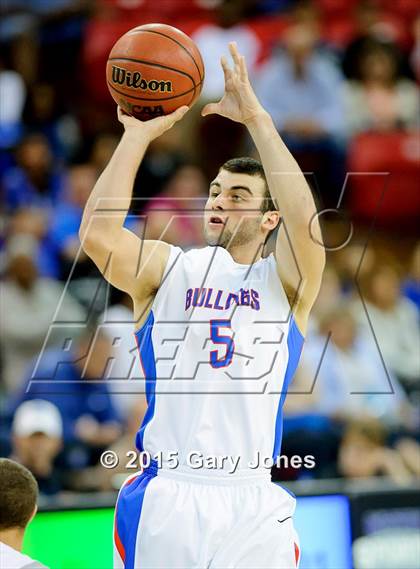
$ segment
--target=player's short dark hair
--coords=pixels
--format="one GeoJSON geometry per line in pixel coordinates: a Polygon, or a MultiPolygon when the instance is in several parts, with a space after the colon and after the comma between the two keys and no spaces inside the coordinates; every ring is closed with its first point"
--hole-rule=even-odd
{"type": "Polygon", "coordinates": [[[18,463],[9,459],[1,458],[0,461],[0,531],[18,527],[24,529],[28,523],[33,513],[37,503],[38,493],[38,484],[32,473],[25,467],[18,463]]]}
{"type": "Polygon", "coordinates": [[[261,212],[264,213],[270,211],[278,211],[273,201],[269,191],[267,181],[263,167],[260,161],[250,157],[240,157],[238,158],[234,158],[227,161],[220,168],[233,173],[241,173],[253,176],[258,176],[264,180],[266,189],[261,206],[261,212]]]}

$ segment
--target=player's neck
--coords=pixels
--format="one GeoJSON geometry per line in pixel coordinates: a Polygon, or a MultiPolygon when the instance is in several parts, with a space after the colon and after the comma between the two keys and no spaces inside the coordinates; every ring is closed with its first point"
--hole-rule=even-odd
{"type": "Polygon", "coordinates": [[[245,264],[250,265],[254,263],[260,259],[262,255],[264,249],[264,245],[261,241],[261,243],[247,243],[243,245],[228,247],[227,250],[230,254],[234,261],[239,264],[245,264]]]}
{"type": "Polygon", "coordinates": [[[0,531],[0,541],[12,548],[20,552],[21,552],[22,548],[23,541],[24,535],[24,529],[20,528],[11,528],[9,529],[0,531]]]}

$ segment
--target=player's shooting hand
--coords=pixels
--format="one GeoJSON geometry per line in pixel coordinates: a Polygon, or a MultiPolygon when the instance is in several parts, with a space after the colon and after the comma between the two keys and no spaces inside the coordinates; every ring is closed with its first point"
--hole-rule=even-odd
{"type": "Polygon", "coordinates": [[[141,121],[129,115],[122,109],[118,105],[117,109],[118,119],[123,125],[126,133],[128,133],[135,138],[142,141],[146,140],[150,142],[161,135],[168,130],[185,115],[189,108],[188,106],[183,106],[168,115],[156,117],[147,121],[141,121]]]}
{"type": "Polygon", "coordinates": [[[225,81],[225,92],[221,100],[217,103],[211,103],[206,105],[201,112],[202,116],[213,114],[218,114],[234,121],[246,124],[261,115],[266,113],[256,96],[249,79],[245,59],[238,51],[236,44],[233,42],[228,45],[233,62],[233,70],[229,65],[225,57],[221,57],[221,64],[223,69],[225,81]]]}

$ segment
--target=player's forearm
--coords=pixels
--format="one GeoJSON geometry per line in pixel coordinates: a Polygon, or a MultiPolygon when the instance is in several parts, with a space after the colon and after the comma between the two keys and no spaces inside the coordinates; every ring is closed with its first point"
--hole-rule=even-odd
{"type": "Polygon", "coordinates": [[[246,125],[250,134],[259,153],[268,183],[271,195],[277,204],[286,222],[289,218],[294,223],[308,224],[316,211],[312,195],[301,169],[281,138],[276,129],[270,116],[266,113],[261,113],[246,125]]]}
{"type": "Polygon", "coordinates": [[[131,202],[134,183],[138,168],[142,160],[148,145],[148,140],[142,141],[125,131],[111,159],[97,181],[86,204],[79,233],[82,242],[86,247],[89,242],[93,244],[97,241],[113,240],[118,238],[118,234],[122,229],[131,202]]]}
{"type": "MultiPolygon", "coordinates": [[[[325,262],[325,252],[322,246],[322,234],[316,214],[316,206],[309,187],[299,166],[277,132],[269,115],[263,112],[246,124],[258,151],[266,176],[271,196],[276,204],[284,221],[287,233],[300,274],[303,283],[301,291],[312,302],[318,292],[318,284],[325,262]],[[311,284],[310,289],[305,285],[311,284]]],[[[284,242],[284,234],[279,234],[277,244],[284,242]]]]}

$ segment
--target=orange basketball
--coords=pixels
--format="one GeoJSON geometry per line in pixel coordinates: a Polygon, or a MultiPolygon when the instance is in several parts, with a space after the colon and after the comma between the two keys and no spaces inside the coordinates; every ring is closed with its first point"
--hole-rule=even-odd
{"type": "Polygon", "coordinates": [[[204,66],[200,52],[191,38],[175,27],[162,24],[147,24],[135,28],[127,32],[116,42],[111,51],[107,62],[106,71],[107,84],[113,98],[123,110],[141,120],[146,120],[169,113],[184,105],[191,106],[200,95],[204,78],[204,66]]]}

